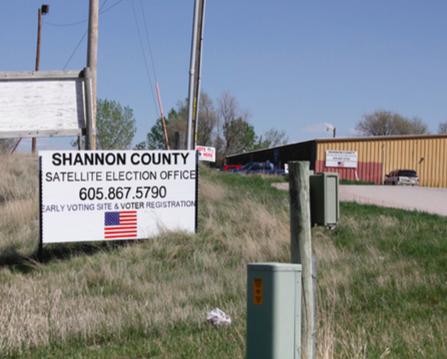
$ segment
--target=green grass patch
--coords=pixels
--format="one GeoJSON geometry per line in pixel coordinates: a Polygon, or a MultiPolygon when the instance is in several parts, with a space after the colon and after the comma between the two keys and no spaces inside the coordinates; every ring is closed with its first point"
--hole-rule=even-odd
{"type": "Polygon", "coordinates": [[[375,183],[370,181],[358,180],[340,179],[340,184],[345,185],[375,185],[375,183]]]}

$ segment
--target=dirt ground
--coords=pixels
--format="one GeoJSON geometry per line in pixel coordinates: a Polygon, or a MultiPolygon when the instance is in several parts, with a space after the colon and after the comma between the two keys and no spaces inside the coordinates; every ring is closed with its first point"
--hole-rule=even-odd
{"type": "MultiPolygon", "coordinates": [[[[340,200],[347,202],[354,202],[377,205],[385,207],[399,208],[404,209],[421,211],[440,215],[447,216],[447,189],[403,186],[384,186],[362,185],[340,185],[340,200]]],[[[287,183],[275,184],[275,187],[286,190],[289,188],[287,183]]]]}

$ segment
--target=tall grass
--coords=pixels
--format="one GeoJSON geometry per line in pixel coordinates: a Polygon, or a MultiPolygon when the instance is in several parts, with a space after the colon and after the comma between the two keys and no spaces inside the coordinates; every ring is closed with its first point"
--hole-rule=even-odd
{"type": "MultiPolygon", "coordinates": [[[[182,233],[165,233],[156,238],[138,243],[110,243],[95,245],[50,246],[42,263],[36,262],[34,254],[37,244],[37,167],[33,157],[0,158],[0,227],[0,353],[6,357],[175,358],[243,358],[245,347],[245,291],[246,263],[253,261],[289,261],[288,194],[271,188],[269,181],[261,178],[216,173],[202,168],[200,183],[199,233],[193,236],[182,233]],[[233,326],[216,330],[205,322],[206,312],[217,305],[233,317],[233,326]]],[[[443,333],[447,331],[446,278],[447,238],[446,219],[435,216],[351,204],[342,206],[342,221],[334,232],[319,228],[313,229],[314,249],[318,259],[318,354],[319,358],[416,357],[447,357],[447,348],[443,333]]]]}

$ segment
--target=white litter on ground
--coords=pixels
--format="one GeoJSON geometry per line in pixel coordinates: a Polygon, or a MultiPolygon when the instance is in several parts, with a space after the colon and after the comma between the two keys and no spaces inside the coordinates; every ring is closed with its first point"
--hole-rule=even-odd
{"type": "Polygon", "coordinates": [[[224,312],[220,309],[219,308],[215,308],[208,312],[207,317],[207,321],[216,326],[227,326],[231,324],[231,317],[224,312]]]}

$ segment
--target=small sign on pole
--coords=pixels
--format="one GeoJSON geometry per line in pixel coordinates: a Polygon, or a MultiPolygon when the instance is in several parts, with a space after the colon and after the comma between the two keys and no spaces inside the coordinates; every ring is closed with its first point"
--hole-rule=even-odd
{"type": "Polygon", "coordinates": [[[40,198],[41,244],[52,243],[141,239],[156,235],[165,230],[180,230],[193,233],[196,229],[197,211],[197,159],[195,151],[40,151],[40,198]]]}
{"type": "Polygon", "coordinates": [[[199,155],[199,160],[202,161],[215,162],[216,160],[216,150],[214,147],[200,146],[196,146],[196,151],[198,151],[199,155]]]}

